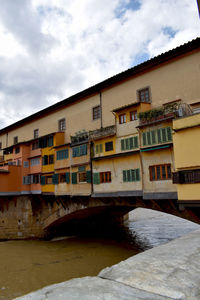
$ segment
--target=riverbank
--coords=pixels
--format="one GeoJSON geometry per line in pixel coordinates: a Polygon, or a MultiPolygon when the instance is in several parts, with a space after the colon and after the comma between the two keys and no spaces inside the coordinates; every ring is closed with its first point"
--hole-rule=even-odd
{"type": "MultiPolygon", "coordinates": [[[[76,278],[62,283],[49,286],[37,291],[16,299],[25,300],[42,300],[46,299],[51,300],[55,299],[76,300],[140,300],[144,299],[153,300],[171,299],[188,300],[200,300],[200,232],[199,225],[193,223],[176,217],[156,212],[139,209],[132,213],[132,218],[135,228],[134,234],[144,240],[145,236],[143,228],[143,235],[140,233],[143,218],[143,224],[152,224],[155,219],[154,227],[152,236],[162,236],[162,231],[165,238],[159,241],[161,245],[134,256],[111,267],[103,269],[97,276],[91,277],[76,278]],[[167,243],[164,242],[181,235],[183,236],[167,243]],[[157,219],[161,219],[160,224],[157,219]],[[167,227],[169,231],[167,234],[167,227]]],[[[156,244],[154,239],[152,245],[150,240],[145,240],[147,248],[156,244]]]]}

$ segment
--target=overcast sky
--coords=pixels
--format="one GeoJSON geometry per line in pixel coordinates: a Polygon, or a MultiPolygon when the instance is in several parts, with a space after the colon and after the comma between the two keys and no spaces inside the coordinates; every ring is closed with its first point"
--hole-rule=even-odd
{"type": "Polygon", "coordinates": [[[184,43],[195,38],[199,35],[199,20],[196,0],[31,0],[0,0],[0,129],[35,112],[72,95],[113,75],[136,65],[150,58],[184,43]]]}

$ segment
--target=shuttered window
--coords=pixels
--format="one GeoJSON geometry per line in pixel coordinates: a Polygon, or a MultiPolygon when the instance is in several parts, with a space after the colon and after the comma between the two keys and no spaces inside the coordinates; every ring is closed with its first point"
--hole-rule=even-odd
{"type": "Polygon", "coordinates": [[[200,169],[195,169],[197,170],[189,170],[181,171],[174,173],[173,174],[173,183],[180,184],[191,184],[200,183],[200,169]]]}
{"type": "Polygon", "coordinates": [[[69,184],[70,182],[70,173],[68,172],[66,172],[66,183],[69,184]]]}
{"type": "Polygon", "coordinates": [[[72,184],[77,184],[77,173],[75,172],[73,173],[72,174],[72,184]]]}
{"type": "Polygon", "coordinates": [[[138,148],[138,136],[134,136],[136,137],[132,137],[124,139],[121,140],[121,151],[135,149],[133,148],[138,148]]]}
{"type": "Polygon", "coordinates": [[[171,141],[172,141],[172,131],[171,127],[168,127],[164,128],[158,128],[160,129],[144,132],[143,131],[142,136],[143,146],[149,146],[154,144],[165,143],[171,141]]]}
{"type": "Polygon", "coordinates": [[[41,185],[45,185],[45,176],[41,176],[41,185]]]}
{"type": "Polygon", "coordinates": [[[140,170],[138,167],[137,169],[133,169],[125,170],[122,171],[123,181],[124,182],[131,182],[140,181],[140,170]]]}
{"type": "Polygon", "coordinates": [[[95,149],[95,153],[98,154],[103,152],[103,148],[102,144],[96,144],[95,149]]]}
{"type": "Polygon", "coordinates": [[[100,184],[100,174],[98,173],[93,173],[93,184],[100,184]]]}
{"type": "Polygon", "coordinates": [[[91,171],[87,171],[86,174],[86,179],[87,183],[91,183],[91,171]]]}
{"type": "Polygon", "coordinates": [[[52,177],[52,183],[54,184],[58,184],[59,182],[59,174],[54,174],[52,177]]]}

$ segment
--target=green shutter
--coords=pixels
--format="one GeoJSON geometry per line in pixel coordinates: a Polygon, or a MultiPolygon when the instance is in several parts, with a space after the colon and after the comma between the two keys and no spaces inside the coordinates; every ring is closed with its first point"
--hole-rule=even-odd
{"type": "Polygon", "coordinates": [[[166,128],[162,128],[162,142],[166,142],[167,140],[166,128]]]}
{"type": "Polygon", "coordinates": [[[98,154],[99,152],[99,147],[98,143],[95,147],[95,153],[98,154]]]}
{"type": "Polygon", "coordinates": [[[172,131],[171,127],[167,127],[167,140],[170,141],[172,140],[172,131]]]}
{"type": "Polygon", "coordinates": [[[45,185],[45,176],[41,176],[41,185],[45,185]]]}
{"type": "Polygon", "coordinates": [[[93,184],[100,184],[100,174],[98,173],[93,173],[93,184]]]}
{"type": "Polygon", "coordinates": [[[125,149],[127,150],[131,149],[130,148],[129,138],[128,138],[126,139],[125,140],[125,149]]]}
{"type": "Polygon", "coordinates": [[[137,136],[135,137],[134,138],[134,148],[138,148],[138,136],[137,136]]]}
{"type": "Polygon", "coordinates": [[[149,132],[147,132],[147,144],[150,145],[151,145],[151,133],[149,132]]]}
{"type": "Polygon", "coordinates": [[[78,173],[74,172],[72,174],[72,184],[77,184],[77,174],[78,173]]]}
{"type": "Polygon", "coordinates": [[[136,180],[135,171],[133,168],[131,171],[131,177],[132,181],[135,181],[136,180]]]}
{"type": "Polygon", "coordinates": [[[70,172],[66,172],[66,183],[68,183],[69,185],[70,181],[70,172]]]}
{"type": "Polygon", "coordinates": [[[143,133],[142,134],[143,142],[143,146],[146,146],[147,145],[146,132],[145,132],[143,133]]]}
{"type": "Polygon", "coordinates": [[[136,181],[140,181],[140,169],[138,168],[139,169],[135,169],[136,179],[136,181]]]}
{"type": "Polygon", "coordinates": [[[131,176],[132,178],[131,174],[131,170],[127,170],[127,181],[130,182],[131,180],[131,176]]]}
{"type": "Polygon", "coordinates": [[[103,151],[103,145],[101,144],[99,144],[99,149],[100,147],[99,152],[102,153],[103,151]]]}
{"type": "Polygon", "coordinates": [[[127,182],[127,171],[125,170],[123,170],[123,182],[127,182]]]}
{"type": "Polygon", "coordinates": [[[121,149],[122,151],[125,150],[125,140],[123,138],[121,141],[121,149]]]}
{"type": "Polygon", "coordinates": [[[52,177],[52,183],[54,184],[58,184],[59,182],[59,174],[54,174],[52,177]]]}
{"type": "Polygon", "coordinates": [[[91,171],[86,171],[86,181],[87,183],[91,183],[91,171]]]}
{"type": "Polygon", "coordinates": [[[134,140],[132,136],[130,139],[129,137],[129,141],[130,149],[133,149],[134,148],[134,144],[133,140],[134,140]]]}
{"type": "Polygon", "coordinates": [[[151,130],[151,136],[152,144],[156,144],[156,140],[155,131],[154,129],[152,132],[151,130]]]}
{"type": "Polygon", "coordinates": [[[157,130],[158,143],[161,143],[162,142],[161,135],[161,129],[157,129],[157,130]]]}

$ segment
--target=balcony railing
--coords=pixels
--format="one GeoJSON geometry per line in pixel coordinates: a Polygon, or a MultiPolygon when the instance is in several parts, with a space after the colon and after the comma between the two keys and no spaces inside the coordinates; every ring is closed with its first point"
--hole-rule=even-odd
{"type": "Polygon", "coordinates": [[[98,129],[99,130],[90,131],[89,134],[89,139],[92,140],[96,140],[100,138],[111,136],[115,135],[116,133],[116,127],[117,126],[113,125],[111,126],[110,126],[98,129]]]}
{"type": "Polygon", "coordinates": [[[187,116],[192,114],[192,111],[189,105],[185,103],[175,103],[167,105],[160,107],[143,112],[139,113],[138,118],[139,116],[139,126],[147,125],[155,123],[164,121],[170,119],[187,116]]]}
{"type": "Polygon", "coordinates": [[[77,145],[83,143],[87,143],[89,138],[89,136],[88,132],[84,131],[80,132],[77,132],[75,136],[71,136],[71,144],[72,146],[77,145]]]}

